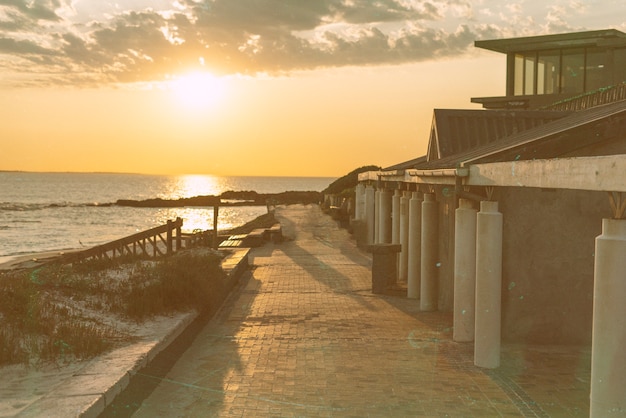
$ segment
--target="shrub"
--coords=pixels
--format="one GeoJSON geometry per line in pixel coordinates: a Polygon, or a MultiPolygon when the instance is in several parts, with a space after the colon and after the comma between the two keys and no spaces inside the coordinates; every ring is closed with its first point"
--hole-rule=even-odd
{"type": "Polygon", "coordinates": [[[204,311],[210,309],[222,300],[224,289],[224,274],[220,266],[220,257],[206,248],[179,253],[163,260],[149,262],[136,259],[129,263],[94,261],[83,262],[70,266],[50,265],[30,271],[16,271],[0,274],[0,365],[20,363],[32,363],[48,361],[67,361],[90,358],[108,350],[121,340],[129,339],[125,334],[102,322],[103,317],[117,315],[140,322],[152,316],[192,310],[204,311]]]}

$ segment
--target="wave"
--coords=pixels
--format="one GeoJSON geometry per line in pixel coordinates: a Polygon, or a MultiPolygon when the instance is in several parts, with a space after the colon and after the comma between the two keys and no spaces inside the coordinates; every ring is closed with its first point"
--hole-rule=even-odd
{"type": "Polygon", "coordinates": [[[114,203],[74,203],[70,202],[50,203],[31,203],[9,202],[0,202],[0,211],[17,211],[21,212],[28,211],[33,211],[49,209],[73,207],[109,207],[115,205],[114,203]]]}

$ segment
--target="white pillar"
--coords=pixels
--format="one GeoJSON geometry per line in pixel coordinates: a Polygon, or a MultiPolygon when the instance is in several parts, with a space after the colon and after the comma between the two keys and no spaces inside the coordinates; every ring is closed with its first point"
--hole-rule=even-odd
{"type": "Polygon", "coordinates": [[[459,206],[455,212],[455,233],[454,294],[453,333],[453,340],[459,342],[469,342],[474,340],[475,302],[476,268],[476,219],[477,213],[470,200],[460,199],[459,206]]]}
{"type": "Polygon", "coordinates": [[[367,236],[366,241],[368,245],[374,244],[375,218],[375,191],[373,185],[367,185],[365,189],[365,217],[367,232],[367,236]]]}
{"type": "Polygon", "coordinates": [[[408,277],[408,247],[409,225],[409,192],[404,192],[400,199],[400,229],[399,233],[401,248],[399,263],[399,281],[407,281],[408,277]]]}
{"type": "Polygon", "coordinates": [[[480,211],[477,215],[476,244],[476,274],[475,303],[475,327],[474,364],[479,367],[490,368],[496,368],[500,366],[501,312],[502,250],[502,214],[498,212],[498,202],[492,201],[481,201],[480,211]]]}
{"type": "Polygon", "coordinates": [[[602,234],[596,238],[595,249],[593,323],[591,369],[590,418],[626,416],[626,219],[602,219],[602,234]]]}
{"type": "Polygon", "coordinates": [[[420,311],[433,311],[437,309],[437,270],[438,248],[438,204],[433,193],[424,194],[424,200],[422,203],[421,265],[420,296],[420,311]]]}
{"type": "Polygon", "coordinates": [[[391,235],[391,209],[392,204],[391,199],[391,191],[386,189],[382,189],[380,196],[380,207],[379,230],[379,243],[390,243],[391,235]]]}
{"type": "Polygon", "coordinates": [[[420,295],[420,281],[421,239],[421,215],[422,202],[419,192],[413,192],[412,197],[409,202],[409,219],[408,260],[407,283],[407,298],[419,299],[420,295]]]}
{"type": "Polygon", "coordinates": [[[380,207],[381,193],[380,189],[377,188],[375,194],[375,218],[374,237],[374,241],[375,243],[379,243],[381,242],[379,237],[380,225],[380,207]]]}
{"type": "Polygon", "coordinates": [[[355,189],[355,213],[354,220],[362,220],[364,219],[365,191],[365,187],[362,183],[358,183],[355,189]]]}
{"type": "Polygon", "coordinates": [[[400,228],[400,200],[401,194],[400,190],[395,190],[392,201],[392,244],[400,244],[400,238],[399,234],[400,228]]]}

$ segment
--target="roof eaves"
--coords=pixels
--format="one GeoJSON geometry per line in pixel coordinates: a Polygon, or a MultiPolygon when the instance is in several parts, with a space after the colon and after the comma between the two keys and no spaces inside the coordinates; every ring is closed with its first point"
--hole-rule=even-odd
{"type": "Polygon", "coordinates": [[[503,138],[499,141],[485,145],[463,153],[453,155],[437,160],[420,164],[415,168],[423,170],[429,170],[465,167],[498,155],[534,142],[542,141],[548,138],[557,136],[569,130],[588,125],[611,116],[626,112],[626,100],[596,107],[576,112],[564,117],[537,127],[503,138]]]}
{"type": "Polygon", "coordinates": [[[597,122],[607,117],[626,112],[626,101],[621,101],[611,105],[600,106],[584,111],[577,112],[565,117],[536,128],[509,137],[509,141],[503,142],[501,147],[492,151],[459,162],[458,167],[466,167],[480,160],[517,148],[519,148],[531,143],[548,139],[546,138],[557,136],[571,130],[597,122]]]}
{"type": "Polygon", "coordinates": [[[502,53],[541,49],[565,48],[569,47],[584,46],[601,45],[605,42],[611,40],[626,44],[626,34],[620,31],[613,29],[606,29],[604,30],[588,31],[571,33],[512,38],[487,40],[478,40],[474,42],[475,47],[502,53]]]}

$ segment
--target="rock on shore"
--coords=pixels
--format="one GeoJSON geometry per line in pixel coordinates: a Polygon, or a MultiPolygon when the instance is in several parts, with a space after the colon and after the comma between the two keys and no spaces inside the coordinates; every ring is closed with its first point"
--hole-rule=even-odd
{"type": "Polygon", "coordinates": [[[227,191],[218,196],[211,195],[177,199],[165,199],[157,198],[142,200],[119,199],[115,205],[130,207],[187,207],[214,206],[218,204],[221,206],[253,206],[270,204],[275,205],[281,204],[285,205],[294,204],[302,204],[319,203],[322,198],[322,193],[314,191],[290,191],[279,193],[260,194],[254,191],[227,191]]]}

